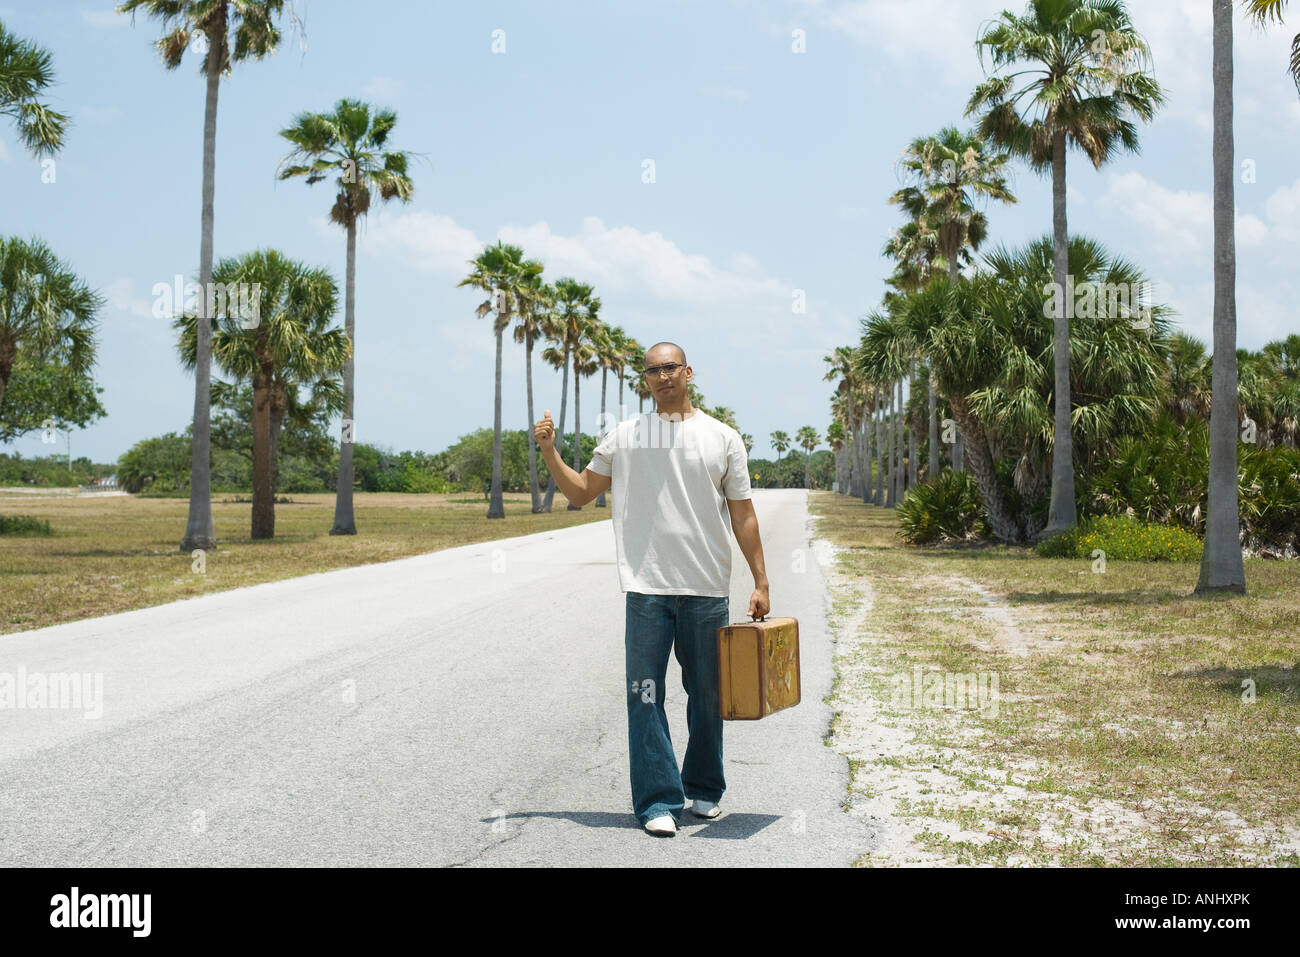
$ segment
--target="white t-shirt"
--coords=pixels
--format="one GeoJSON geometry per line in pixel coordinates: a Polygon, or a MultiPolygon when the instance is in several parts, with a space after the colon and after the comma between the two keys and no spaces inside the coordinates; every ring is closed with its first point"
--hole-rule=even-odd
{"type": "Polygon", "coordinates": [[[626,419],[609,430],[595,448],[588,469],[611,478],[611,510],[621,590],[649,594],[730,597],[732,525],[726,501],[752,498],[746,449],[737,430],[698,409],[675,422],[654,411],[626,419]]]}

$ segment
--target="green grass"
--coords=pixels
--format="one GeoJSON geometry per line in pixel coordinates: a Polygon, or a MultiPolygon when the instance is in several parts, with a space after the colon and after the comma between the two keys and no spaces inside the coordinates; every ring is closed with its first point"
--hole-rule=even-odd
{"type": "Polygon", "coordinates": [[[51,526],[51,537],[0,537],[0,634],[149,606],[206,593],[334,569],[385,561],[462,545],[608,519],[610,511],[592,504],[571,512],[564,494],[556,492],[551,513],[531,514],[531,500],[506,500],[504,519],[486,519],[487,503],[480,499],[466,505],[446,494],[357,493],[353,502],[358,535],[332,536],[334,494],[293,494],[293,503],[276,506],[275,539],[253,541],[250,536],[250,505],[217,498],[211,506],[218,549],[205,557],[205,573],[195,573],[191,553],[179,551],[188,512],[188,499],[15,494],[0,494],[0,522],[17,510],[51,526]]]}

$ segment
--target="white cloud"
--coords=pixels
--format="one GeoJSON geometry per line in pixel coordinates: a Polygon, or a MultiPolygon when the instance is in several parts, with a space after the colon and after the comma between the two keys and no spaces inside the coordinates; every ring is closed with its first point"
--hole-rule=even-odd
{"type": "Polygon", "coordinates": [[[982,12],[976,13],[970,4],[955,4],[950,0],[852,0],[838,3],[806,3],[801,22],[790,21],[789,26],[809,28],[809,55],[815,55],[815,28],[835,30],[871,49],[878,50],[893,63],[925,64],[927,70],[939,72],[947,83],[968,87],[981,80],[982,74],[973,46],[979,24],[987,15],[982,12]]]}
{"type": "MultiPolygon", "coordinates": [[[[816,29],[834,30],[903,68],[896,72],[900,83],[914,82],[917,77],[959,88],[964,96],[984,76],[974,44],[982,25],[997,14],[998,5],[935,0],[803,0],[794,15],[778,22],[767,14],[761,24],[775,37],[788,37],[792,26],[805,27],[809,33],[809,56],[816,54],[816,29]]],[[[1155,118],[1178,118],[1208,132],[1211,127],[1212,91],[1212,6],[1204,0],[1151,0],[1128,4],[1133,22],[1152,50],[1152,69],[1167,98],[1155,118]]],[[[1234,21],[1235,91],[1239,113],[1245,116],[1275,112],[1290,91],[1289,113],[1300,120],[1294,99],[1294,86],[1286,72],[1295,25],[1259,27],[1238,7],[1234,21]]],[[[1002,5],[1018,13],[1024,8],[1021,1],[1002,5]]]]}
{"type": "MultiPolygon", "coordinates": [[[[153,314],[153,303],[151,299],[139,298],[132,296],[133,282],[128,278],[119,278],[111,283],[102,290],[110,306],[130,314],[150,319],[157,319],[153,314]]],[[[160,319],[156,321],[167,321],[160,319]]]]}
{"type": "MultiPolygon", "coordinates": [[[[1128,4],[1135,24],[1153,50],[1153,71],[1167,98],[1157,118],[1163,115],[1184,119],[1209,132],[1212,125],[1212,5],[1201,0],[1162,0],[1158,3],[1128,4]]],[[[1235,110],[1242,116],[1271,113],[1279,104],[1278,96],[1288,85],[1284,67],[1289,61],[1289,50],[1294,31],[1274,24],[1262,29],[1247,17],[1240,5],[1234,3],[1234,84],[1235,110]]]]}
{"type": "MultiPolygon", "coordinates": [[[[547,277],[573,276],[593,285],[602,297],[612,293],[688,306],[704,307],[742,321],[761,311],[789,315],[793,284],[764,274],[758,261],[746,252],[733,253],[724,269],[703,255],[688,253],[658,232],[645,233],[631,226],[610,227],[597,217],[585,217],[577,233],[568,236],[554,231],[544,220],[527,226],[509,225],[498,230],[500,241],[522,247],[527,257],[544,262],[547,277]]],[[[449,274],[460,279],[471,270],[467,263],[497,238],[485,241],[448,217],[425,212],[381,214],[372,222],[367,247],[406,255],[423,271],[449,274]]]]}
{"type": "Polygon", "coordinates": [[[1291,186],[1280,188],[1269,197],[1265,204],[1265,213],[1278,239],[1282,241],[1294,243],[1300,242],[1300,179],[1291,186]]]}
{"type": "Polygon", "coordinates": [[[111,5],[108,9],[81,10],[81,18],[84,23],[96,29],[105,29],[130,25],[130,16],[118,13],[111,5]]]}
{"type": "MultiPolygon", "coordinates": [[[[767,277],[721,268],[704,255],[688,253],[658,232],[645,233],[631,226],[608,227],[597,217],[585,217],[576,236],[555,234],[544,221],[527,227],[509,226],[500,229],[501,240],[523,247],[529,255],[543,261],[550,275],[574,275],[610,292],[634,292],[668,302],[714,308],[731,307],[738,318],[742,311],[766,308],[790,308],[792,284],[767,277]]],[[[741,260],[744,266],[755,265],[750,261],[741,260]]]]}
{"type": "Polygon", "coordinates": [[[383,75],[378,75],[371,78],[363,90],[369,97],[380,100],[394,100],[398,98],[405,86],[403,82],[392,77],[383,75]]]}
{"type": "MultiPolygon", "coordinates": [[[[399,213],[382,211],[371,220],[366,238],[367,247],[406,254],[421,271],[451,274],[459,279],[471,271],[466,261],[477,257],[487,244],[476,237],[472,231],[457,224],[449,217],[425,212],[399,213]]],[[[322,219],[322,228],[336,235],[339,228],[322,219]]]]}
{"type": "MultiPolygon", "coordinates": [[[[1150,247],[1166,260],[1209,259],[1213,238],[1213,210],[1211,194],[1201,191],[1171,190],[1135,172],[1112,174],[1103,203],[1131,219],[1150,240],[1150,247]]],[[[1238,246],[1251,247],[1265,245],[1270,239],[1270,227],[1254,214],[1243,214],[1238,210],[1236,220],[1236,235],[1238,246]]]]}

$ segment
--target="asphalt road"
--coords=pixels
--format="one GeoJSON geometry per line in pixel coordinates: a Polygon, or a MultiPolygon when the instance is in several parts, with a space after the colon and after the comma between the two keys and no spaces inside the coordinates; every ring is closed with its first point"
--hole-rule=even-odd
{"type": "MultiPolygon", "coordinates": [[[[846,760],[823,743],[832,714],[823,701],[833,682],[824,577],[810,546],[811,523],[803,490],[757,490],[754,495],[772,588],[773,614],[800,619],[804,701],[760,722],[727,722],[723,741],[727,782],[720,819],[705,821],[686,814],[675,838],[656,838],[642,831],[631,810],[623,670],[624,595],[618,587],[612,527],[607,521],[239,589],[141,610],[0,637],[0,676],[102,675],[102,716],[86,718],[87,700],[78,708],[0,708],[0,865],[77,866],[396,865],[843,866],[872,848],[870,834],[841,809],[848,776],[846,760]]],[[[687,739],[680,667],[670,656],[666,704],[680,765],[687,739]]],[[[753,580],[733,539],[732,621],[744,620],[753,580]]]]}

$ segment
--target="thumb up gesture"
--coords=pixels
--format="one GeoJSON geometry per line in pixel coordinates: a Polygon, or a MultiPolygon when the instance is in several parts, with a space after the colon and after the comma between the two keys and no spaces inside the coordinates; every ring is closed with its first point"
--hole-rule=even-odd
{"type": "Polygon", "coordinates": [[[554,445],[555,426],[548,408],[544,413],[544,417],[535,424],[535,438],[544,453],[551,451],[554,445]]]}

